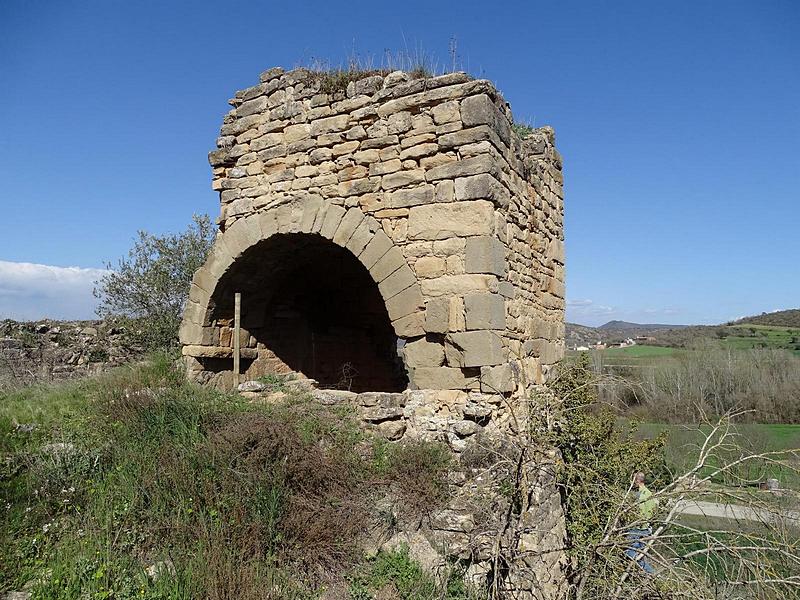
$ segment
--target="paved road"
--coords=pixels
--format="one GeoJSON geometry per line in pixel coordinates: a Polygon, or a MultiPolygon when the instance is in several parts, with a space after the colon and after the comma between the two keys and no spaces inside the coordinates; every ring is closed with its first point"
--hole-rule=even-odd
{"type": "Polygon", "coordinates": [[[800,511],[773,511],[761,508],[755,508],[738,505],[692,500],[680,500],[677,507],[677,512],[688,515],[695,515],[716,518],[725,518],[739,520],[771,523],[782,521],[790,525],[800,526],[800,511]]]}

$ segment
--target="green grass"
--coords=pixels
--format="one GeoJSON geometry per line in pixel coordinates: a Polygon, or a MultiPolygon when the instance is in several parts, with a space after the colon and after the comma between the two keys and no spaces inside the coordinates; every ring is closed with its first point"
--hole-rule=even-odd
{"type": "MultiPolygon", "coordinates": [[[[237,395],[208,390],[185,382],[165,355],[143,365],[121,369],[93,379],[56,386],[28,388],[2,394],[0,408],[0,593],[29,586],[36,599],[94,598],[147,599],[237,598],[312,599],[329,580],[341,579],[352,568],[363,574],[380,562],[366,563],[359,542],[366,523],[373,523],[376,494],[392,492],[400,505],[428,512],[441,500],[448,468],[438,444],[393,445],[388,449],[360,430],[348,408],[322,406],[300,392],[290,392],[285,403],[265,405],[249,403],[237,395]],[[144,572],[147,566],[169,559],[175,570],[154,581],[144,572]]],[[[380,559],[404,567],[382,570],[381,580],[399,590],[418,585],[437,594],[405,597],[467,598],[432,585],[407,556],[390,555],[380,559]]],[[[376,590],[372,574],[367,579],[367,591],[376,590]]]]}
{"type": "Polygon", "coordinates": [[[377,600],[377,598],[387,598],[406,600],[477,600],[481,596],[464,584],[462,573],[457,569],[449,569],[444,586],[438,584],[432,576],[424,572],[418,563],[412,560],[407,546],[402,546],[395,551],[382,551],[365,563],[361,565],[349,575],[349,592],[351,600],[377,600]]]}

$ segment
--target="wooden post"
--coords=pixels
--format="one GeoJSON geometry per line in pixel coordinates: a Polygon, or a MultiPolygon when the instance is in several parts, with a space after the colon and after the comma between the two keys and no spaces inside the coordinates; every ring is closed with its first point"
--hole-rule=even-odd
{"type": "Polygon", "coordinates": [[[241,293],[236,292],[235,295],[234,318],[234,328],[233,335],[234,339],[233,356],[233,369],[234,389],[238,388],[240,381],[240,356],[241,352],[240,347],[241,304],[241,293]]]}

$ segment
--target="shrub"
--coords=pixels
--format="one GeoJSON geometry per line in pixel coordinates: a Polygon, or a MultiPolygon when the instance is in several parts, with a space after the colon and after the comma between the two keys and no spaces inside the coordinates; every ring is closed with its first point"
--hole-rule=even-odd
{"type": "Polygon", "coordinates": [[[398,498],[398,507],[405,516],[416,516],[424,514],[443,503],[447,494],[447,475],[452,465],[452,456],[446,446],[440,443],[421,441],[413,441],[389,447],[387,475],[393,481],[398,498]]]}

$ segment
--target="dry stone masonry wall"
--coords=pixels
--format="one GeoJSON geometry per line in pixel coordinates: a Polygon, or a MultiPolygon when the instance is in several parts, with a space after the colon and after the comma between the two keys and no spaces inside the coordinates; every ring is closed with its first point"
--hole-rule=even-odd
{"type": "MultiPolygon", "coordinates": [[[[262,74],[260,84],[235,94],[210,161],[214,171],[213,186],[221,196],[220,235],[211,259],[196,275],[181,334],[192,372],[206,380],[231,371],[232,293],[243,292],[244,364],[251,379],[270,369],[300,370],[312,377],[319,374],[321,357],[347,354],[333,342],[326,356],[321,331],[312,331],[320,341],[314,358],[264,334],[263,329],[280,330],[277,303],[269,292],[288,283],[273,276],[294,260],[298,267],[317,262],[328,273],[335,265],[306,258],[301,248],[314,238],[344,249],[361,264],[383,300],[361,308],[369,313],[385,309],[394,335],[401,340],[406,375],[411,388],[473,390],[509,394],[523,383],[539,383],[563,354],[564,268],[561,163],[550,128],[534,129],[524,141],[513,131],[510,108],[490,82],[458,73],[417,80],[402,72],[367,77],[333,93],[321,93],[321,76],[308,71],[272,69],[262,74]],[[268,275],[259,272],[273,255],[282,257],[268,275]]],[[[377,355],[392,354],[391,344],[342,330],[338,339],[354,339],[357,346],[375,345],[377,355]]],[[[375,370],[376,362],[360,357],[359,377],[375,370]]],[[[300,294],[318,290],[310,283],[301,286],[300,294]]]]}
{"type": "Polygon", "coordinates": [[[262,376],[279,373],[324,404],[347,404],[369,430],[391,442],[430,440],[446,443],[456,458],[447,506],[399,535],[433,549],[444,559],[463,561],[469,577],[479,583],[494,581],[513,598],[558,598],[564,592],[564,518],[553,474],[558,455],[548,449],[534,449],[527,441],[526,400],[564,354],[564,272],[562,171],[551,128],[528,130],[523,140],[515,131],[509,106],[489,81],[472,79],[462,72],[415,80],[405,72],[366,76],[334,91],[323,73],[272,69],[262,74],[260,84],[235,94],[211,159],[214,189],[221,193],[220,232],[206,264],[195,274],[179,335],[189,376],[197,381],[228,388],[233,386],[234,293],[241,293],[241,356],[245,393],[270,402],[262,376]],[[518,498],[499,493],[510,480],[524,481],[518,498]],[[530,459],[523,467],[510,469],[522,448],[530,459]]]}

